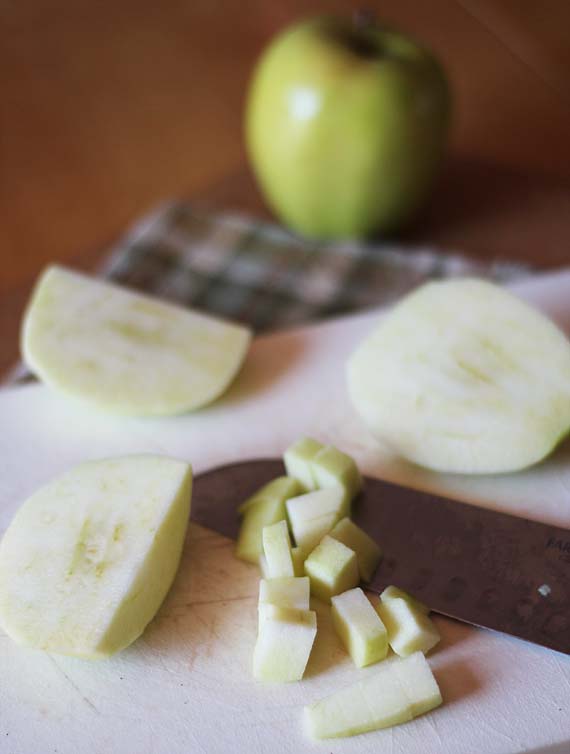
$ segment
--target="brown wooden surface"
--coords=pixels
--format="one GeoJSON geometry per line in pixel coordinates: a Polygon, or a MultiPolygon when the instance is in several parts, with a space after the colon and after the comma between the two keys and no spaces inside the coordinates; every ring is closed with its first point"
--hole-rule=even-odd
{"type": "MultiPolygon", "coordinates": [[[[18,321],[33,279],[47,261],[57,260],[91,268],[102,250],[130,222],[160,200],[182,194],[208,206],[267,215],[245,166],[241,127],[244,92],[256,56],[273,33],[292,20],[328,9],[347,13],[362,3],[345,1],[285,0],[281,3],[229,0],[112,0],[23,0],[3,4],[0,27],[0,356],[0,372],[16,358],[18,321]]],[[[434,49],[445,64],[455,92],[455,118],[449,162],[431,206],[408,233],[407,239],[463,250],[482,257],[522,259],[548,268],[570,262],[570,4],[565,0],[400,0],[396,3],[367,2],[381,18],[412,33],[434,49]]]]}

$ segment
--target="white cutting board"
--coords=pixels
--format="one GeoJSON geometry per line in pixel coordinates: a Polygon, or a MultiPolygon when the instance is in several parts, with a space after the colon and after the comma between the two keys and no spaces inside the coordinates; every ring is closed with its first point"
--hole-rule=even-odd
{"type": "MultiPolygon", "coordinates": [[[[19,648],[0,632],[0,754],[155,754],[245,752],[249,754],[319,752],[414,754],[510,754],[523,751],[544,754],[567,754],[570,750],[570,658],[499,634],[436,618],[444,640],[430,658],[446,704],[435,712],[397,728],[339,741],[312,743],[303,734],[302,707],[376,670],[356,670],[331,631],[326,608],[318,608],[319,632],[304,682],[266,687],[251,680],[250,664],[256,629],[257,569],[233,558],[231,541],[191,524],[181,567],[172,591],[142,638],[126,651],[109,661],[87,662],[19,648]]],[[[309,433],[355,454],[366,473],[448,493],[489,506],[570,527],[570,447],[562,448],[553,459],[532,471],[512,476],[477,478],[445,477],[416,470],[393,459],[374,442],[351,411],[344,389],[343,366],[347,356],[378,318],[372,312],[257,339],[241,376],[228,395],[211,408],[192,415],[165,420],[128,420],[98,415],[37,385],[0,392],[0,532],[4,531],[19,503],[40,485],[78,461],[126,453],[155,452],[189,459],[197,472],[238,459],[277,455],[300,434],[309,433]]],[[[524,283],[518,291],[544,308],[570,331],[570,276],[569,272],[524,283]]]]}

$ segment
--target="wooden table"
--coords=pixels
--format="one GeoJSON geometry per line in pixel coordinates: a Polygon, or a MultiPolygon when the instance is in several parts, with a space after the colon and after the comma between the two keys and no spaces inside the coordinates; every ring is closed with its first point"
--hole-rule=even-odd
{"type": "MultiPolygon", "coordinates": [[[[275,31],[291,21],[327,9],[347,14],[359,4],[345,0],[284,0],[280,3],[230,0],[101,0],[21,0],[3,7],[0,40],[0,243],[3,264],[0,279],[0,373],[16,359],[19,317],[34,278],[46,263],[55,260],[90,269],[106,245],[139,215],[166,197],[186,196],[200,204],[267,215],[246,166],[241,133],[241,116],[248,77],[260,49],[275,31]]],[[[367,2],[379,17],[416,35],[437,52],[447,68],[455,94],[455,119],[449,162],[431,206],[406,237],[417,242],[434,243],[482,257],[521,259],[546,268],[569,263],[570,213],[570,4],[565,0],[431,0],[400,0],[396,3],[367,2]]]]}

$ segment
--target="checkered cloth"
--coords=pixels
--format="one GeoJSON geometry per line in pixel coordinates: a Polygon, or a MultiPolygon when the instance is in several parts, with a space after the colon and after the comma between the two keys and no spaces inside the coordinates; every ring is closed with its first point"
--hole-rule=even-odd
{"type": "MultiPolygon", "coordinates": [[[[99,270],[102,276],[124,285],[168,300],[250,325],[258,333],[307,322],[364,308],[389,304],[427,279],[472,275],[503,282],[528,275],[530,270],[527,266],[500,262],[489,264],[465,258],[458,254],[443,254],[428,248],[413,248],[391,244],[342,243],[332,244],[307,241],[294,236],[279,227],[240,216],[211,214],[196,210],[190,205],[178,203],[162,207],[139,223],[110,252],[99,270]]],[[[21,382],[31,378],[21,365],[12,372],[11,382],[21,382]]]]}

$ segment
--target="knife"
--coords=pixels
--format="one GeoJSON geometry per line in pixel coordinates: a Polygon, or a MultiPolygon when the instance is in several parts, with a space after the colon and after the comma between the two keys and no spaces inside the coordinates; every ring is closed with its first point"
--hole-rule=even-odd
{"type": "MultiPolygon", "coordinates": [[[[540,523],[372,478],[365,478],[362,491],[353,504],[352,519],[379,544],[383,552],[382,562],[365,588],[379,592],[392,583],[411,593],[438,613],[468,623],[506,633],[570,655],[570,530],[540,523]]],[[[198,475],[194,482],[191,520],[228,537],[236,538],[239,529],[238,506],[264,484],[285,473],[283,462],[275,459],[261,459],[226,465],[198,475]]]]}

